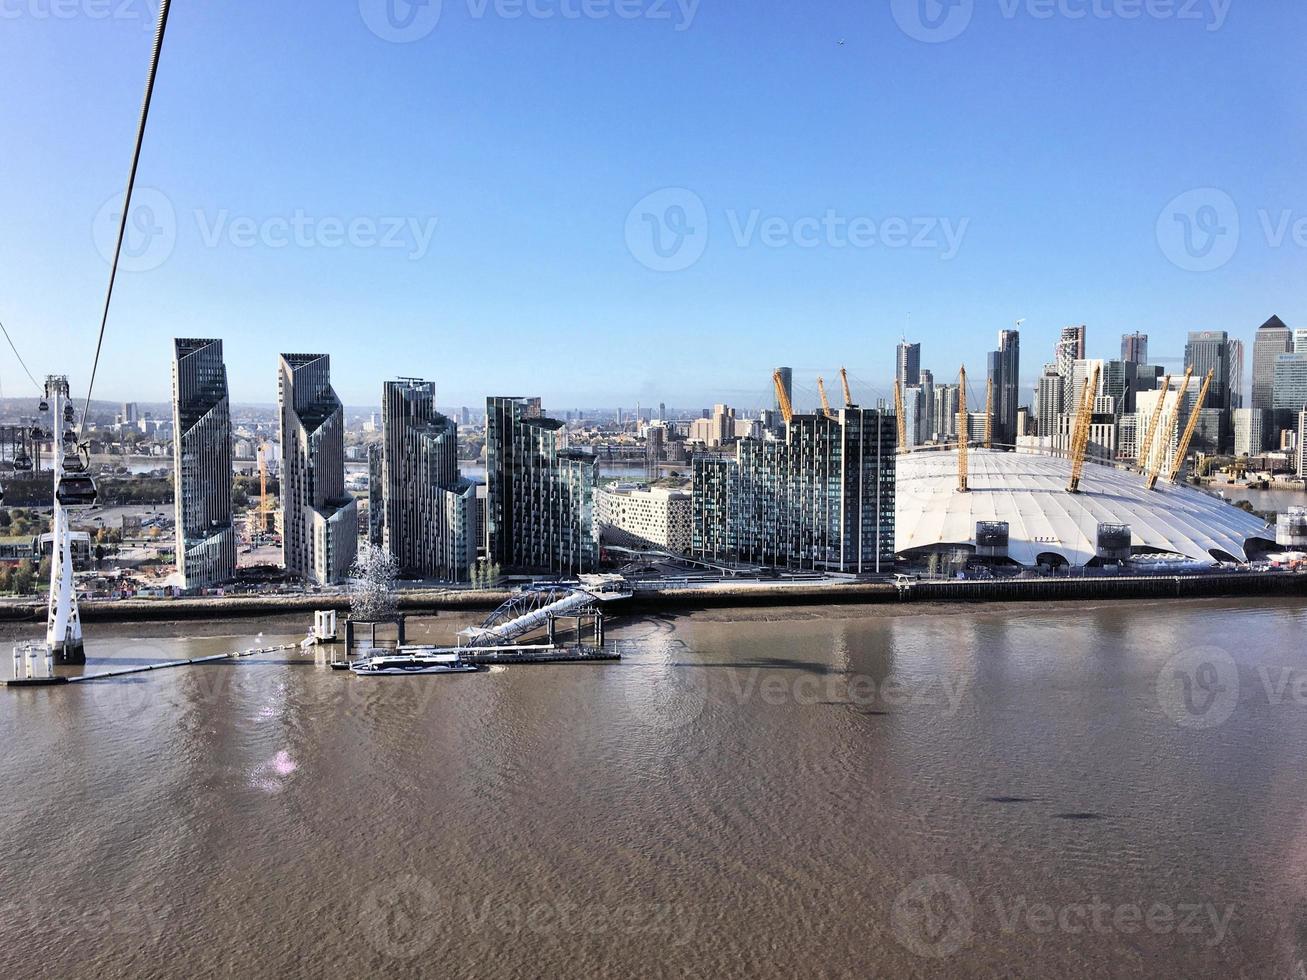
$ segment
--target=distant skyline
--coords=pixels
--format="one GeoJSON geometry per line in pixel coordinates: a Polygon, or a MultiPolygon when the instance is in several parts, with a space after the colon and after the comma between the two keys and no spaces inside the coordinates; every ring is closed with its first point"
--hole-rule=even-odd
{"type": "MultiPolygon", "coordinates": [[[[889,391],[900,336],[922,343],[921,365],[947,383],[962,362],[979,379],[1000,332],[1022,318],[1021,401],[1025,403],[1062,326],[1087,323],[1091,357],[1116,357],[1123,333],[1147,332],[1153,362],[1180,364],[1190,330],[1225,330],[1248,345],[1269,315],[1306,326],[1307,207],[1297,162],[1307,147],[1298,39],[1307,34],[1307,7],[1200,3],[1191,17],[1128,17],[1111,2],[1078,19],[1029,4],[968,3],[943,35],[911,22],[912,4],[644,3],[573,17],[581,5],[542,2],[519,18],[504,4],[447,1],[406,33],[380,19],[374,0],[318,8],[175,5],[145,148],[128,258],[109,325],[96,400],[167,401],[172,337],[222,337],[234,403],[275,404],[278,353],[330,353],[334,384],[347,406],[379,405],[382,381],[403,374],[434,380],[439,405],[481,407],[487,394],[540,394],[551,411],[610,405],[768,405],[771,368],[793,364],[800,406],[819,373],[830,383],[844,364],[865,391],[889,391]]],[[[144,0],[104,6],[87,1],[54,16],[48,3],[8,5],[0,15],[0,133],[0,314],[35,373],[68,373],[78,400],[84,397],[108,267],[101,254],[127,168],[154,17],[144,0]]],[[[0,387],[9,398],[30,388],[7,346],[0,344],[0,387]]]]}

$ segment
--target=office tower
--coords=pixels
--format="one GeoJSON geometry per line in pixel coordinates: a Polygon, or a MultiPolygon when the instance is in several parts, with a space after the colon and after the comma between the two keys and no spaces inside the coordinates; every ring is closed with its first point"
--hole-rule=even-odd
{"type": "Polygon", "coordinates": [[[403,574],[449,581],[466,581],[477,556],[475,483],[460,478],[457,454],[457,423],[435,410],[435,384],[418,379],[400,378],[383,384],[383,435],[382,476],[384,499],[383,544],[395,557],[403,574]]]}
{"type": "Polygon", "coordinates": [[[284,565],[290,575],[321,585],[342,583],[347,577],[357,552],[358,518],[356,501],[344,488],[344,410],[330,382],[330,360],[326,354],[281,354],[278,367],[280,423],[280,474],[284,565]]]}
{"type": "Polygon", "coordinates": [[[559,447],[562,423],[552,419],[525,416],[526,400],[514,397],[491,397],[487,399],[487,496],[486,537],[488,558],[505,569],[570,576],[593,571],[598,563],[598,549],[593,533],[593,493],[598,473],[595,456],[559,447]]]}
{"type": "MultiPolygon", "coordinates": [[[[780,367],[775,370],[780,374],[782,387],[792,405],[793,399],[792,367],[780,367]]],[[[777,412],[781,412],[780,397],[774,397],[774,407],[777,412]]]]}
{"type": "Polygon", "coordinates": [[[851,573],[875,573],[892,569],[895,543],[896,421],[891,414],[872,409],[844,408],[834,420],[822,414],[794,415],[782,442],[741,441],[734,460],[696,458],[693,497],[693,551],[699,557],[715,560],[851,573]]]}
{"type": "Polygon", "coordinates": [[[1297,415],[1297,473],[1298,477],[1307,477],[1307,408],[1297,415]]]}
{"type": "Polygon", "coordinates": [[[1238,339],[1230,339],[1229,344],[1230,396],[1229,408],[1244,408],[1245,394],[1245,350],[1243,341],[1238,339]]]}
{"type": "Polygon", "coordinates": [[[1078,360],[1084,360],[1087,356],[1086,340],[1087,330],[1085,325],[1066,327],[1062,329],[1059,339],[1055,347],[1055,362],[1061,375],[1065,377],[1069,375],[1072,364],[1078,360]]]}
{"type": "Polygon", "coordinates": [[[1060,375],[1056,364],[1047,364],[1039,380],[1036,395],[1036,436],[1049,440],[1057,432],[1058,418],[1065,410],[1065,379],[1060,375]]]}
{"type": "Polygon", "coordinates": [[[1279,355],[1275,362],[1272,408],[1277,412],[1277,423],[1287,427],[1294,423],[1285,413],[1295,417],[1307,404],[1307,353],[1289,353],[1279,355]]]}
{"type": "Polygon", "coordinates": [[[1148,335],[1136,332],[1123,335],[1121,347],[1121,360],[1141,364],[1148,363],[1148,335]]]}
{"type": "Polygon", "coordinates": [[[1185,368],[1192,368],[1195,378],[1204,379],[1209,370],[1213,372],[1213,378],[1206,403],[1208,407],[1229,409],[1230,405],[1230,353],[1228,332],[1223,331],[1191,331],[1185,350],[1185,368]]]}
{"type": "Polygon", "coordinates": [[[921,347],[920,343],[910,344],[905,339],[897,346],[896,355],[896,378],[902,388],[920,385],[920,359],[921,347]]]}
{"type": "Polygon", "coordinates": [[[667,418],[666,406],[664,402],[659,402],[659,414],[658,418],[665,421],[667,418]]]}
{"type": "Polygon", "coordinates": [[[993,410],[994,416],[992,430],[993,442],[1002,445],[1015,445],[1016,429],[1016,417],[1019,399],[1019,332],[1015,330],[1004,330],[999,332],[999,350],[990,353],[988,361],[988,377],[993,385],[993,410]]]}
{"type": "Polygon", "coordinates": [[[919,386],[921,394],[916,420],[917,436],[917,443],[922,444],[932,441],[936,427],[933,372],[924,368],[919,371],[919,386]]]}
{"type": "Polygon", "coordinates": [[[221,340],[175,339],[172,372],[174,444],[174,484],[177,569],[184,589],[212,587],[234,578],[236,569],[236,543],[232,520],[232,483],[230,407],[221,340]]]}
{"type": "Polygon", "coordinates": [[[1103,370],[1103,379],[1102,390],[1104,395],[1113,398],[1113,413],[1119,416],[1135,412],[1135,397],[1137,389],[1137,365],[1132,362],[1120,360],[1106,361],[1103,370]]]}
{"type": "Polygon", "coordinates": [[[1294,352],[1294,335],[1278,316],[1273,316],[1257,330],[1254,346],[1251,408],[1267,410],[1274,408],[1274,392],[1276,360],[1280,355],[1294,352]]]}
{"type": "Polygon", "coordinates": [[[137,403],[131,402],[123,402],[121,412],[122,424],[135,426],[139,420],[139,412],[137,403]]]}
{"type": "Polygon", "coordinates": [[[1271,431],[1271,412],[1262,409],[1240,408],[1233,411],[1234,451],[1237,456],[1250,456],[1259,454],[1266,449],[1268,437],[1271,431]]]}
{"type": "Polygon", "coordinates": [[[919,444],[918,435],[919,431],[918,422],[922,413],[923,391],[919,385],[905,386],[901,392],[904,415],[904,430],[907,443],[899,448],[906,450],[914,448],[919,444]]]}

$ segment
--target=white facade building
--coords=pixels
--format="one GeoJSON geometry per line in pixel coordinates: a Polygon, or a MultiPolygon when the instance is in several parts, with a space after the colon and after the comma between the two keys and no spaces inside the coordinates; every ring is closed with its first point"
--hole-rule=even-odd
{"type": "Polygon", "coordinates": [[[688,552],[691,546],[692,528],[691,520],[692,498],[690,492],[660,488],[648,488],[627,484],[616,484],[594,490],[595,527],[601,541],[625,547],[659,547],[678,553],[688,552]]]}

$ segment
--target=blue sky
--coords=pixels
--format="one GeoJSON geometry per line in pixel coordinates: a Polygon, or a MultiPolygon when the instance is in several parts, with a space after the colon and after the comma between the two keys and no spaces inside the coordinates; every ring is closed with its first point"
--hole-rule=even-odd
{"type": "MultiPolygon", "coordinates": [[[[222,336],[236,400],[273,402],[278,351],[326,351],[347,404],[376,403],[383,378],[406,373],[436,380],[442,405],[477,404],[488,393],[542,394],[548,406],[760,404],[774,364],[793,364],[801,387],[847,364],[865,398],[892,377],[894,345],[908,323],[937,379],[982,372],[997,331],[1024,317],[1022,375],[1035,378],[1062,325],[1087,322],[1092,355],[1115,355],[1122,331],[1149,332],[1154,356],[1180,357],[1187,330],[1224,328],[1247,340],[1270,314],[1307,326],[1307,202],[1301,40],[1307,33],[1304,4],[1222,0],[952,0],[803,3],[729,0],[444,0],[437,10],[378,0],[201,3],[175,0],[139,182],[150,213],[135,215],[136,270],[121,275],[96,397],[158,401],[168,396],[170,337],[222,336]]],[[[65,371],[84,390],[108,267],[99,248],[125,177],[153,26],[148,0],[0,0],[0,313],[36,371],[65,371]]],[[[23,394],[18,367],[4,350],[0,378],[5,395],[23,394]]]]}

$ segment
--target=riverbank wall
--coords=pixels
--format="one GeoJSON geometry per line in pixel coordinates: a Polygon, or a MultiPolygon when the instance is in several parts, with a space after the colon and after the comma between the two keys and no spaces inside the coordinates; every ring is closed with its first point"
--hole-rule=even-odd
{"type": "MultiPolygon", "coordinates": [[[[903,587],[891,582],[726,582],[656,589],[638,587],[631,599],[619,604],[614,613],[704,608],[884,603],[974,603],[1177,598],[1307,596],[1307,573],[1233,573],[1184,576],[1083,577],[913,582],[903,587]]],[[[171,599],[91,600],[80,603],[84,622],[195,620],[207,618],[250,618],[313,612],[317,609],[349,610],[347,595],[280,595],[171,599]]],[[[412,614],[495,609],[513,594],[503,590],[425,590],[400,593],[400,610],[412,614]]],[[[46,615],[44,602],[0,604],[0,622],[41,622],[46,615]]]]}

